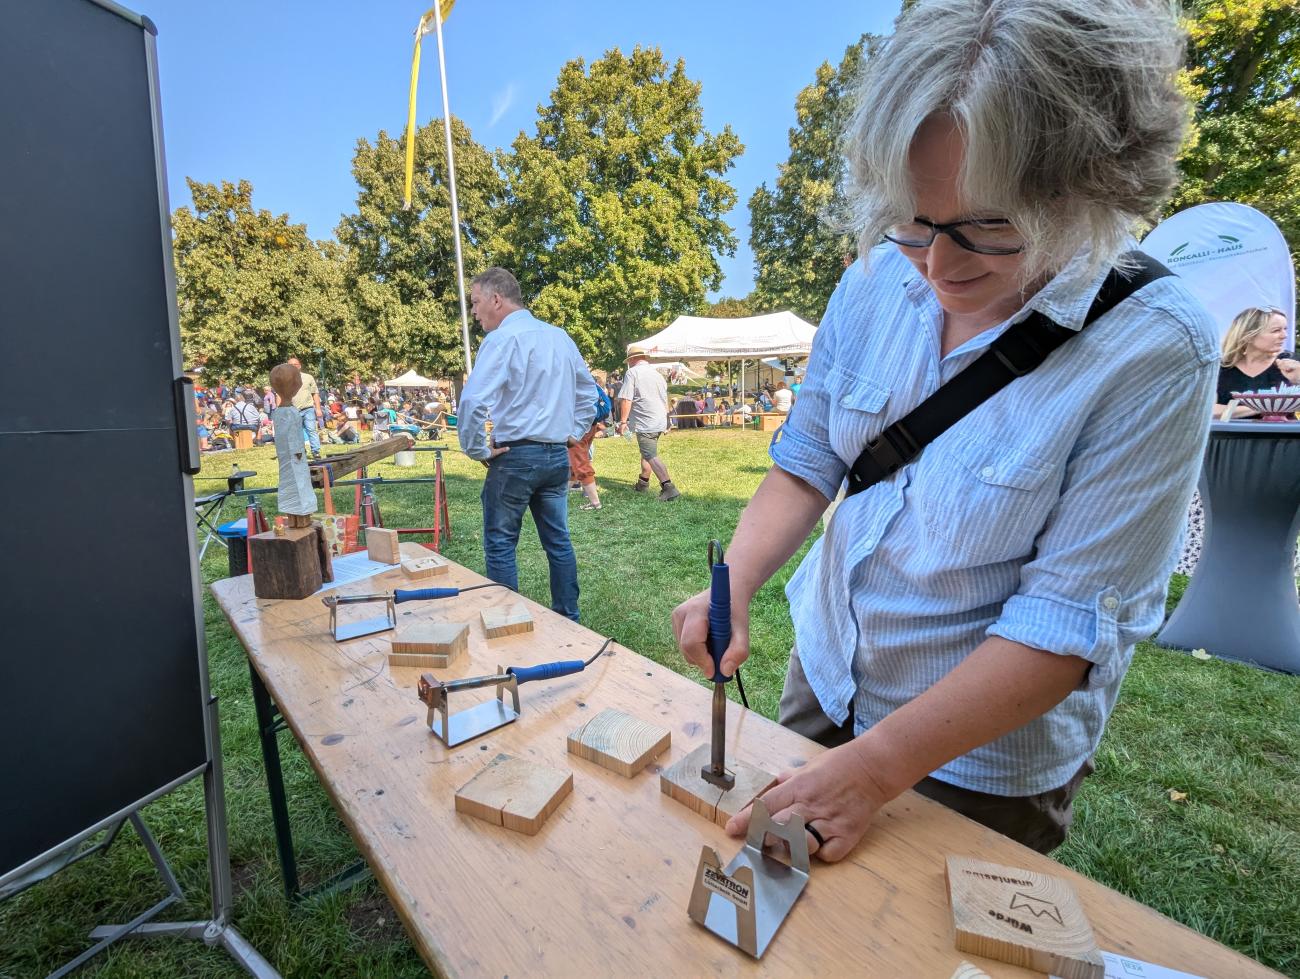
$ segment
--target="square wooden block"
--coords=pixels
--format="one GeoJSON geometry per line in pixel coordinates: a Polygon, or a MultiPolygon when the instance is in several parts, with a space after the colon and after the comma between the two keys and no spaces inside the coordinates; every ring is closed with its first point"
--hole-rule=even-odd
{"type": "Polygon", "coordinates": [[[946,878],[958,949],[1068,979],[1103,979],[1105,968],[1091,928],[1071,884],[1055,876],[959,857],[947,857],[946,878]]]}
{"type": "Polygon", "coordinates": [[[549,816],[572,790],[572,773],[555,770],[520,758],[498,754],[487,766],[455,793],[455,807],[457,811],[526,835],[535,835],[549,816]]]}
{"type": "Polygon", "coordinates": [[[304,599],[320,589],[324,581],[315,527],[287,528],[281,536],[272,531],[254,535],[249,541],[250,558],[253,568],[255,597],[269,599],[304,599]]]}
{"type": "Polygon", "coordinates": [[[711,761],[711,745],[703,744],[660,774],[661,791],[724,828],[729,819],[777,781],[775,776],[756,767],[734,759],[728,759],[727,768],[735,777],[733,789],[725,790],[704,780],[699,773],[711,761]]]}
{"type": "Polygon", "coordinates": [[[534,624],[527,607],[521,602],[514,602],[507,605],[485,609],[480,613],[486,637],[490,639],[529,632],[533,631],[534,624]]]}
{"type": "Polygon", "coordinates": [[[635,776],[670,745],[670,730],[645,722],[613,708],[606,708],[569,735],[567,742],[568,751],[628,778],[635,776]]]}
{"type": "Polygon", "coordinates": [[[447,573],[450,567],[448,561],[436,552],[414,542],[402,542],[399,546],[402,570],[407,577],[414,580],[420,580],[447,573]]]}
{"type": "Polygon", "coordinates": [[[368,527],[365,532],[365,539],[369,558],[380,563],[391,564],[398,564],[401,560],[398,533],[394,530],[376,527],[368,527]]]}
{"type": "Polygon", "coordinates": [[[445,668],[451,665],[467,651],[469,627],[468,623],[446,623],[413,622],[399,624],[391,639],[390,666],[434,668],[445,668]]]}

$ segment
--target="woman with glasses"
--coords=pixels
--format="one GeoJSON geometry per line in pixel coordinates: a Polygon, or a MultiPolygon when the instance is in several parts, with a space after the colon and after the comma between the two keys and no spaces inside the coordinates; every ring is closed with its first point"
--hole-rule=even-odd
{"type": "MultiPolygon", "coordinates": [[[[1136,644],[1159,627],[1182,520],[1197,477],[1217,368],[1216,334],[1207,314],[1174,277],[1157,278],[1083,329],[1086,314],[1106,274],[1132,248],[1135,223],[1154,214],[1172,187],[1188,109],[1175,81],[1185,43],[1170,5],[1162,0],[922,0],[902,14],[895,34],[867,66],[846,138],[848,213],[864,256],[845,271],[822,319],[800,394],[771,451],[775,463],[744,513],[729,549],[734,635],[720,667],[729,676],[749,655],[749,603],[758,588],[798,550],[837,493],[863,447],[974,362],[1010,326],[1036,311],[1073,335],[1039,366],[972,409],[893,475],[844,500],[786,588],[796,633],[780,709],[781,722],[830,748],[804,767],[785,773],[764,798],[778,821],[797,812],[809,828],[809,847],[827,861],[846,857],[882,807],[911,787],[1045,853],[1060,843],[1136,644]]],[[[688,660],[709,671],[706,592],[676,609],[673,629],[688,660]]],[[[747,831],[747,809],[727,825],[733,836],[747,831]]]]}

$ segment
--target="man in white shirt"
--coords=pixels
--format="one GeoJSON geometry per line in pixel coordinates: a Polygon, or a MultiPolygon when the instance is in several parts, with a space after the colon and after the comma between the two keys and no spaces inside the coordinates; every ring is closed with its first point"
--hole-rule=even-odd
{"type": "Polygon", "coordinates": [[[650,365],[645,349],[632,344],[628,349],[627,359],[628,367],[618,394],[619,421],[616,430],[619,435],[629,430],[635,433],[641,460],[641,472],[633,489],[643,493],[648,489],[651,472],[660,480],[661,488],[657,498],[661,501],[670,501],[682,495],[673,483],[666,467],[658,455],[658,440],[668,428],[668,396],[666,382],[660,373],[650,365]]]}
{"type": "Polygon", "coordinates": [[[572,340],[563,330],[535,319],[523,306],[518,282],[508,270],[493,267],[474,278],[471,289],[472,309],[486,334],[461,397],[458,436],[463,451],[489,468],[481,496],[484,510],[484,548],[488,578],[518,590],[516,551],[524,510],[531,510],[549,564],[552,610],[579,621],[577,565],[567,527],[569,448],[588,431],[596,415],[597,387],[572,340]],[[490,415],[494,429],[490,441],[484,428],[490,415]]]}

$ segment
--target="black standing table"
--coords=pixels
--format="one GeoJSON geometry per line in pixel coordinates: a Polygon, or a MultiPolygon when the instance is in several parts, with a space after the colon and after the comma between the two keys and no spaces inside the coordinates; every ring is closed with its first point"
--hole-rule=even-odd
{"type": "Polygon", "coordinates": [[[1214,655],[1293,674],[1300,673],[1300,601],[1297,597],[1294,558],[1300,527],[1300,422],[1233,421],[1212,423],[1199,487],[1205,510],[1205,537],[1201,558],[1179,605],[1157,637],[1159,645],[1184,649],[1202,648],[1214,655]]]}

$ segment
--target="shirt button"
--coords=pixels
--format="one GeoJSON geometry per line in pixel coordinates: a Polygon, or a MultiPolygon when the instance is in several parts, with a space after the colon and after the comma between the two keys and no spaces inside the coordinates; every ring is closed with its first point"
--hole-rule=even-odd
{"type": "Polygon", "coordinates": [[[841,398],[841,404],[846,405],[850,404],[850,396],[846,395],[841,398]]]}
{"type": "Polygon", "coordinates": [[[1113,611],[1118,607],[1119,603],[1118,599],[1114,597],[1107,597],[1103,600],[1103,604],[1106,609],[1113,611]]]}
{"type": "Polygon", "coordinates": [[[994,469],[990,466],[986,466],[981,471],[981,475],[986,479],[991,479],[994,475],[994,469]]]}

